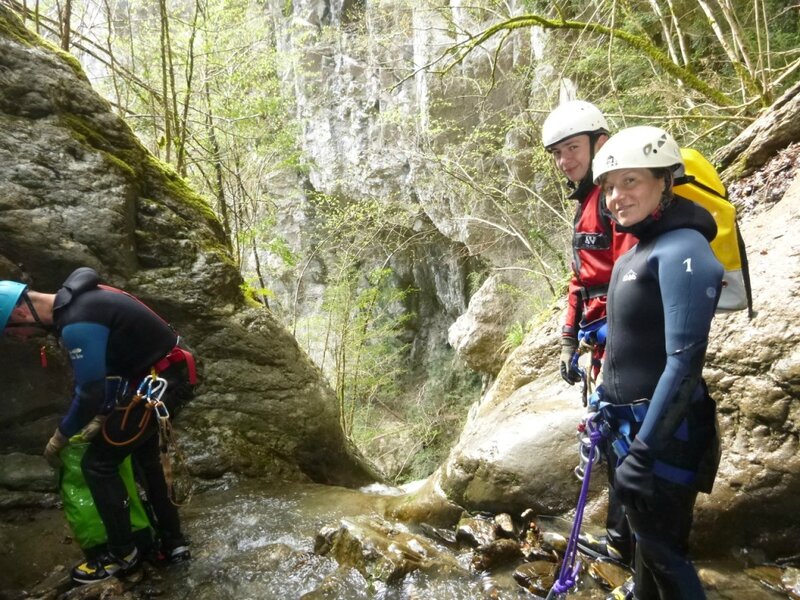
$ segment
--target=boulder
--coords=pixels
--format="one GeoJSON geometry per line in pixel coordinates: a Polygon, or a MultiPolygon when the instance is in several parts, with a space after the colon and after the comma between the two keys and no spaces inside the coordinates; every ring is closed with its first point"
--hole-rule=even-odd
{"type": "MultiPolygon", "coordinates": [[[[174,172],[145,149],[124,122],[91,87],[77,60],[29,32],[9,9],[0,7],[0,216],[0,279],[24,280],[40,291],[53,292],[75,267],[93,266],[109,284],[131,291],[171,322],[196,354],[201,378],[196,396],[176,421],[194,475],[213,478],[229,471],[293,479],[357,484],[374,479],[368,467],[351,451],[339,427],[335,397],[322,375],[268,310],[252,308],[241,289],[242,280],[223,229],[205,199],[199,196],[174,172]]],[[[1,451],[39,453],[69,403],[69,366],[52,341],[45,342],[49,365],[43,373],[38,343],[21,344],[0,339],[0,383],[4,391],[4,407],[0,423],[1,451]]]]}

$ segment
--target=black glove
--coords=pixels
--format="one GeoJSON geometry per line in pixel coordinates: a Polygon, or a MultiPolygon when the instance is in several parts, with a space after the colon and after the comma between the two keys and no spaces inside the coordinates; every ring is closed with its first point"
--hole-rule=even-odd
{"type": "Polygon", "coordinates": [[[621,464],[616,468],[614,480],[614,488],[617,495],[625,506],[629,506],[640,512],[645,512],[655,510],[655,475],[653,471],[654,460],[649,449],[645,443],[638,438],[635,438],[629,449],[628,453],[621,464]]]}
{"type": "Polygon", "coordinates": [[[560,371],[562,377],[567,383],[571,385],[582,380],[582,376],[577,370],[577,364],[573,362],[573,358],[578,347],[577,339],[573,337],[565,336],[561,338],[560,371]]]}

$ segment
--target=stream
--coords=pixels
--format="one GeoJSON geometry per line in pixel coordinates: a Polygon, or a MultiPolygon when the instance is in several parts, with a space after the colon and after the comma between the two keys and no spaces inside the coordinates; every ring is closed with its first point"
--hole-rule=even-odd
{"type": "MultiPolygon", "coordinates": [[[[315,539],[322,528],[372,516],[379,521],[389,492],[400,492],[383,488],[356,490],[313,484],[278,484],[230,478],[221,480],[217,487],[196,494],[181,510],[185,528],[192,544],[192,561],[159,569],[146,564],[138,581],[127,587],[124,596],[107,595],[102,597],[135,599],[155,597],[167,600],[369,599],[388,600],[534,599],[539,597],[520,586],[513,578],[513,563],[479,575],[469,568],[474,555],[473,549],[426,538],[441,554],[437,562],[387,581],[365,576],[355,568],[341,565],[329,556],[315,553],[315,539]]],[[[0,600],[15,600],[23,598],[100,598],[74,590],[64,596],[68,569],[82,557],[61,513],[57,508],[5,512],[0,529],[0,600]]],[[[741,600],[799,597],[771,591],[735,562],[697,563],[710,600],[736,599],[741,600]]],[[[607,592],[586,575],[568,598],[605,598],[607,592]]],[[[567,534],[570,523],[563,519],[541,518],[536,520],[542,529],[567,534]]],[[[394,524],[398,531],[406,531],[423,538],[426,532],[410,525],[394,524]]]]}

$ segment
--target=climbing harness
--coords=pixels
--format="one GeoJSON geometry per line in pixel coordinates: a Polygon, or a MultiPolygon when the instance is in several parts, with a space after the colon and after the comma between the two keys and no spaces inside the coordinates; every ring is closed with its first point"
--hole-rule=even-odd
{"type": "Polygon", "coordinates": [[[590,442],[588,458],[576,509],[576,513],[559,574],[545,600],[554,600],[562,597],[576,584],[581,564],[577,557],[578,551],[577,545],[583,518],[584,511],[588,495],[590,476],[595,454],[598,450],[597,446],[604,437],[603,428],[597,419],[586,419],[586,426],[590,442]]]}
{"type": "Polygon", "coordinates": [[[621,404],[617,405],[606,402],[600,402],[599,408],[603,421],[603,430],[611,440],[610,445],[617,458],[617,465],[627,456],[629,449],[645,418],[649,405],[649,400],[641,399],[629,404],[621,404]]]}
{"type": "Polygon", "coordinates": [[[169,412],[162,399],[167,387],[167,381],[159,376],[154,368],[150,374],[144,377],[130,401],[126,403],[127,382],[123,382],[120,378],[108,378],[107,383],[111,380],[120,379],[115,397],[115,405],[112,410],[124,412],[118,429],[123,433],[128,430],[128,423],[132,416],[137,416],[141,413],[138,423],[134,427],[133,433],[128,439],[118,440],[112,439],[108,427],[113,419],[107,419],[103,427],[103,436],[106,442],[113,446],[125,446],[134,442],[142,436],[146,430],[151,418],[154,413],[159,421],[159,430],[163,428],[162,422],[169,420],[169,412]]]}
{"type": "Polygon", "coordinates": [[[132,398],[128,401],[127,382],[119,377],[109,377],[106,381],[106,386],[117,386],[108,396],[112,405],[109,410],[121,412],[123,416],[112,419],[110,414],[103,425],[102,432],[105,441],[113,446],[120,447],[132,444],[146,432],[152,418],[155,415],[159,438],[160,458],[170,498],[174,505],[180,504],[175,500],[173,467],[169,452],[171,448],[180,464],[184,463],[182,454],[179,450],[171,425],[169,410],[162,399],[168,386],[167,380],[158,376],[158,371],[154,367],[149,374],[143,378],[132,398]],[[109,429],[109,423],[113,423],[113,429],[129,435],[123,439],[113,439],[112,433],[109,429]],[[138,422],[133,423],[138,417],[138,422]]]}

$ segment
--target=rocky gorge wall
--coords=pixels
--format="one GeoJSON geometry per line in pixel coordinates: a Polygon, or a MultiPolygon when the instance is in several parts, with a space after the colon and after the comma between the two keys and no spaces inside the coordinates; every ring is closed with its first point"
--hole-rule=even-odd
{"type": "MultiPolygon", "coordinates": [[[[424,69],[464,35],[458,29],[470,23],[469,11],[457,4],[443,10],[418,1],[351,2],[346,0],[295,0],[287,12],[284,1],[269,2],[278,36],[278,49],[291,60],[281,75],[295,96],[297,120],[302,124],[302,147],[311,162],[307,180],[300,182],[290,176],[271,182],[279,190],[279,229],[292,249],[302,255],[313,247],[314,212],[308,197],[309,191],[330,194],[354,203],[370,200],[399,203],[405,211],[395,225],[402,240],[388,258],[383,255],[365,257],[359,269],[366,271],[387,261],[398,287],[413,290],[403,310],[411,316],[405,336],[412,343],[412,356],[423,362],[430,354],[448,346],[448,329],[465,310],[470,293],[469,274],[490,264],[506,266],[526,255],[524,246],[484,224],[504,222],[500,209],[487,201],[474,202],[431,166],[426,148],[465,144],[475,126],[490,120],[505,124],[524,118],[531,88],[503,75],[524,69],[536,55],[535,32],[515,33],[506,40],[494,68],[486,53],[477,54],[445,79],[424,69]],[[483,94],[475,91],[476,81],[489,81],[495,67],[496,83],[483,94]],[[434,124],[444,121],[459,124],[447,130],[434,124]]],[[[334,257],[316,254],[295,291],[292,272],[271,281],[280,307],[303,316],[318,313],[325,287],[319,275],[329,269],[334,257]]],[[[530,141],[522,128],[511,131],[500,152],[486,157],[487,169],[495,168],[516,174],[530,168],[528,158],[530,141]]],[[[500,347],[508,327],[518,316],[512,311],[502,314],[484,334],[490,344],[500,347]]],[[[267,251],[260,259],[281,269],[267,251]]],[[[506,210],[514,210],[516,198],[510,196],[506,210]]],[[[512,1],[508,10],[520,12],[522,8],[512,1]]],[[[505,279],[512,284],[519,279],[509,274],[505,279]]],[[[487,54],[498,49],[487,46],[487,54]]],[[[511,188],[511,196],[521,191],[511,188]]]]}
{"type": "MultiPolygon", "coordinates": [[[[266,310],[249,308],[240,288],[242,282],[219,223],[209,207],[167,167],[154,160],[105,101],[93,91],[77,61],[28,32],[8,9],[0,7],[0,279],[23,279],[40,291],[54,291],[74,268],[85,265],[97,269],[109,284],[126,288],[156,309],[179,330],[198,357],[201,382],[196,396],[179,419],[180,436],[193,475],[214,479],[230,472],[262,475],[276,478],[357,484],[371,480],[370,473],[348,448],[340,429],[332,390],[289,333],[266,310]]],[[[15,492],[24,493],[25,483],[15,479],[20,472],[4,468],[11,463],[36,461],[69,402],[69,370],[59,350],[46,340],[49,364],[44,372],[39,363],[39,344],[0,340],[0,381],[4,397],[0,420],[0,485],[15,492]]]]}

